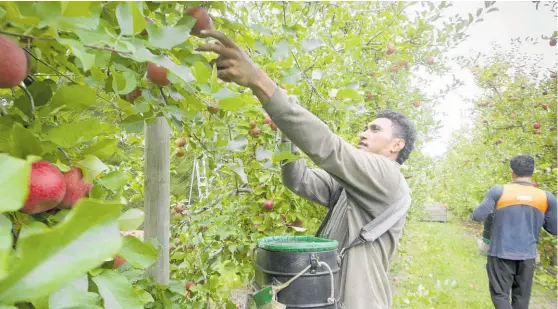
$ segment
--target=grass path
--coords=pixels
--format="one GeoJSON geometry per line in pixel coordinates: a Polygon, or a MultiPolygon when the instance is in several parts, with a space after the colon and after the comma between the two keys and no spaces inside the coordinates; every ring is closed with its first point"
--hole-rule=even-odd
{"type": "MultiPolygon", "coordinates": [[[[480,225],[468,226],[456,221],[451,221],[447,223],[427,222],[408,222],[401,243],[398,256],[392,264],[391,275],[394,288],[394,309],[412,308],[417,309],[451,309],[455,308],[476,309],[485,309],[494,308],[490,299],[486,269],[486,257],[477,253],[476,237],[480,230],[480,225]]],[[[537,309],[557,308],[556,289],[552,291],[540,285],[534,284],[530,308],[537,309]]],[[[538,270],[536,276],[549,276],[538,270]]]]}

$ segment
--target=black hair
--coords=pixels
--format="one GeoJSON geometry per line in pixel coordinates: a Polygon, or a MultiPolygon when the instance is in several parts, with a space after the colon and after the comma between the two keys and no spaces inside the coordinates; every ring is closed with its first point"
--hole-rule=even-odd
{"type": "Polygon", "coordinates": [[[518,155],[514,157],[513,157],[511,161],[510,162],[510,166],[512,170],[517,176],[522,177],[528,177],[533,176],[535,163],[534,158],[528,155],[518,155]]]}
{"type": "Polygon", "coordinates": [[[397,161],[400,165],[407,160],[411,153],[414,148],[414,144],[416,140],[416,129],[410,121],[404,114],[391,110],[382,110],[376,114],[376,118],[385,118],[389,119],[393,123],[394,131],[394,135],[401,138],[405,141],[405,146],[401,150],[398,155],[397,161]]]}

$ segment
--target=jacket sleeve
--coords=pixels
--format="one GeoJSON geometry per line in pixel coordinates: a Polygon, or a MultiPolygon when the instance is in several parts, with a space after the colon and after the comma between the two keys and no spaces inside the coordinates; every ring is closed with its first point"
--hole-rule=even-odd
{"type": "Polygon", "coordinates": [[[501,196],[503,192],[503,186],[493,186],[487,193],[484,199],[474,210],[471,218],[475,221],[483,221],[487,219],[487,217],[493,213],[497,202],[501,196]]]}
{"type": "Polygon", "coordinates": [[[548,207],[547,211],[545,214],[545,219],[543,227],[549,233],[556,236],[557,234],[557,222],[558,218],[557,207],[557,200],[555,196],[551,193],[547,191],[547,195],[548,207]]]}
{"type": "Polygon", "coordinates": [[[373,209],[373,204],[387,206],[389,202],[397,197],[394,190],[398,189],[404,179],[399,170],[399,164],[383,156],[362,151],[349,144],[335,134],[317,117],[299,105],[294,97],[288,97],[284,91],[278,88],[268,102],[262,102],[264,108],[283,133],[289,139],[316,164],[328,173],[351,195],[358,201],[360,206],[371,212],[378,212],[384,209],[373,209]],[[370,203],[371,199],[380,203],[370,203]]]}
{"type": "Polygon", "coordinates": [[[282,166],[282,179],[285,186],[295,193],[307,199],[327,207],[335,203],[334,199],[339,195],[341,188],[337,182],[326,172],[320,169],[312,169],[307,167],[306,162],[302,159],[296,161],[287,163],[282,166]]]}

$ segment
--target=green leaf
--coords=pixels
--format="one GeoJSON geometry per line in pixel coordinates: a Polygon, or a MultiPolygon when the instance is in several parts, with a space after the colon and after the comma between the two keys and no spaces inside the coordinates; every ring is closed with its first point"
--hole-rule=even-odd
{"type": "Polygon", "coordinates": [[[264,160],[268,160],[272,157],[273,153],[260,146],[256,150],[256,160],[260,161],[264,160]]]}
{"type": "Polygon", "coordinates": [[[52,87],[54,82],[51,80],[46,80],[44,81],[35,81],[31,85],[27,87],[34,100],[35,107],[44,106],[52,97],[52,87]]]}
{"type": "Polygon", "coordinates": [[[170,49],[186,41],[190,35],[190,28],[186,26],[177,26],[173,27],[165,26],[160,27],[152,23],[148,23],[146,27],[149,37],[149,44],[154,47],[165,49],[170,49]]]}
{"type": "Polygon", "coordinates": [[[294,84],[298,82],[302,77],[302,72],[296,67],[292,67],[292,68],[285,70],[281,79],[281,83],[290,84],[294,84]]]}
{"type": "Polygon", "coordinates": [[[63,16],[78,17],[84,17],[89,16],[90,13],[89,13],[91,2],[87,1],[62,1],[64,2],[60,2],[62,7],[63,16]]]}
{"type": "Polygon", "coordinates": [[[121,214],[118,220],[120,230],[125,231],[134,230],[140,227],[144,220],[144,212],[140,209],[134,208],[130,208],[125,213],[121,214]]]}
{"type": "Polygon", "coordinates": [[[27,237],[35,233],[40,233],[49,229],[49,227],[45,224],[39,221],[34,221],[30,223],[25,225],[24,224],[18,236],[20,240],[27,237]]]}
{"type": "Polygon", "coordinates": [[[208,82],[210,77],[211,77],[212,72],[209,66],[201,61],[198,61],[194,63],[192,72],[198,84],[204,84],[208,82]]]}
{"type": "Polygon", "coordinates": [[[83,154],[87,154],[94,155],[102,159],[105,159],[110,157],[116,153],[118,145],[118,140],[109,138],[100,138],[93,143],[82,150],[83,154]]]}
{"type": "Polygon", "coordinates": [[[134,291],[141,301],[144,306],[147,304],[155,301],[150,293],[149,293],[140,287],[136,285],[134,285],[133,288],[134,291]]]}
{"type": "Polygon", "coordinates": [[[121,171],[113,171],[108,174],[99,180],[99,183],[105,187],[115,192],[119,190],[129,181],[128,176],[127,174],[121,171]]]}
{"type": "Polygon", "coordinates": [[[469,18],[468,23],[470,24],[474,19],[473,15],[470,13],[468,15],[469,18]]]}
{"type": "Polygon", "coordinates": [[[123,2],[118,5],[116,9],[116,17],[120,26],[121,34],[126,35],[132,35],[141,32],[145,27],[147,23],[143,15],[142,10],[142,2],[123,2]]]}
{"type": "Polygon", "coordinates": [[[59,88],[53,98],[51,104],[53,109],[66,105],[67,107],[75,109],[78,108],[84,109],[96,104],[96,94],[94,89],[86,86],[77,85],[67,86],[68,87],[59,88]]]}
{"type": "Polygon", "coordinates": [[[86,72],[92,68],[95,63],[95,54],[89,53],[87,48],[80,42],[76,40],[59,38],[58,41],[62,44],[69,47],[72,52],[80,61],[83,68],[86,72]]]}
{"type": "Polygon", "coordinates": [[[291,46],[287,40],[283,39],[277,43],[275,52],[274,52],[272,56],[272,60],[277,61],[283,60],[289,56],[291,46]]]}
{"type": "Polygon", "coordinates": [[[15,123],[12,129],[11,139],[13,144],[12,145],[11,154],[16,157],[24,158],[30,155],[34,155],[41,156],[43,152],[42,146],[39,137],[38,137],[19,123],[15,123]]]}
{"type": "Polygon", "coordinates": [[[483,10],[483,8],[479,8],[476,13],[476,16],[479,17],[483,10]]]}
{"type": "Polygon", "coordinates": [[[112,82],[112,88],[117,94],[124,95],[129,93],[134,90],[137,86],[137,82],[134,73],[130,71],[126,71],[121,73],[119,72],[113,71],[112,76],[113,77],[112,82]]]}
{"type": "Polygon", "coordinates": [[[0,212],[13,211],[19,210],[23,206],[28,194],[29,188],[29,182],[31,170],[31,162],[9,156],[5,154],[0,154],[0,181],[0,212]]]}
{"type": "Polygon", "coordinates": [[[248,182],[246,173],[245,172],[243,167],[243,163],[241,159],[239,159],[238,158],[237,163],[232,163],[227,166],[238,175],[243,184],[248,182]]]}
{"type": "Polygon", "coordinates": [[[247,103],[243,98],[242,96],[238,96],[236,97],[223,99],[218,101],[217,105],[221,108],[225,110],[234,110],[239,109],[244,107],[248,104],[247,103]]]}
{"type": "Polygon", "coordinates": [[[125,276],[113,270],[104,270],[101,274],[92,278],[97,287],[102,298],[105,308],[121,309],[143,309],[143,305],[134,292],[132,285],[125,276]]]}
{"type": "Polygon", "coordinates": [[[248,144],[248,140],[246,137],[242,136],[237,136],[236,138],[230,141],[226,147],[230,150],[238,152],[240,152],[244,151],[247,144],[248,144]]]}
{"type": "Polygon", "coordinates": [[[121,239],[118,228],[117,221],[122,204],[110,203],[87,199],[81,199],[61,224],[45,232],[33,234],[18,241],[18,248],[21,258],[14,266],[11,273],[7,277],[0,281],[0,299],[5,303],[13,303],[21,301],[28,301],[46,296],[55,291],[65,284],[87,273],[87,271],[102,264],[106,260],[114,257],[121,245],[121,239]]]}
{"type": "Polygon", "coordinates": [[[215,65],[214,64],[212,68],[211,83],[211,93],[216,93],[219,89],[220,88],[219,81],[217,74],[217,66],[215,65]]]}
{"type": "Polygon", "coordinates": [[[308,38],[310,39],[305,39],[303,40],[301,45],[302,49],[306,52],[310,52],[317,48],[321,47],[326,45],[326,43],[322,40],[318,38],[308,38]]]}
{"type": "Polygon", "coordinates": [[[490,8],[487,12],[488,13],[495,11],[499,11],[500,10],[496,7],[494,7],[490,8]]]}
{"type": "Polygon", "coordinates": [[[362,97],[361,96],[358,92],[354,90],[349,88],[344,88],[346,89],[339,90],[337,93],[337,97],[342,98],[358,99],[362,97]]]}
{"type": "Polygon", "coordinates": [[[12,223],[4,214],[0,214],[0,280],[6,276],[9,270],[9,261],[12,251],[12,241],[13,237],[12,232],[12,223]]]}
{"type": "Polygon", "coordinates": [[[145,121],[141,116],[137,115],[133,115],[124,119],[122,125],[124,129],[131,133],[141,133],[144,131],[144,127],[145,121]]]}
{"type": "Polygon", "coordinates": [[[93,182],[94,179],[101,173],[109,169],[101,160],[96,157],[91,155],[87,155],[85,159],[80,161],[75,164],[81,168],[84,175],[84,179],[89,182],[93,182]]]}
{"type": "Polygon", "coordinates": [[[131,265],[135,268],[145,269],[153,265],[158,258],[158,254],[157,250],[153,244],[143,241],[134,236],[124,236],[122,246],[118,254],[122,257],[131,265]]]}
{"type": "Polygon", "coordinates": [[[97,119],[84,120],[84,121],[62,124],[48,131],[47,136],[49,140],[62,147],[67,148],[73,147],[77,145],[91,140],[102,133],[102,127],[97,119]]]}
{"type": "Polygon", "coordinates": [[[48,309],[59,309],[82,308],[82,306],[95,306],[101,299],[100,295],[92,292],[88,292],[88,278],[86,274],[74,280],[63,286],[57,291],[50,295],[48,302],[48,309]]]}

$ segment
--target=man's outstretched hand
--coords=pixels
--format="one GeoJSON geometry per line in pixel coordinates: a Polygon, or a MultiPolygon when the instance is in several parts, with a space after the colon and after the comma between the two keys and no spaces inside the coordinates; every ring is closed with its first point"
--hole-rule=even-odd
{"type": "Polygon", "coordinates": [[[219,78],[226,82],[233,82],[239,85],[251,88],[255,95],[263,102],[268,100],[273,94],[276,88],[275,83],[254,63],[251,60],[233,41],[222,33],[214,30],[201,30],[201,37],[208,38],[214,38],[219,42],[203,44],[196,49],[198,51],[218,53],[219,57],[213,61],[217,67],[217,73],[219,78]]]}

